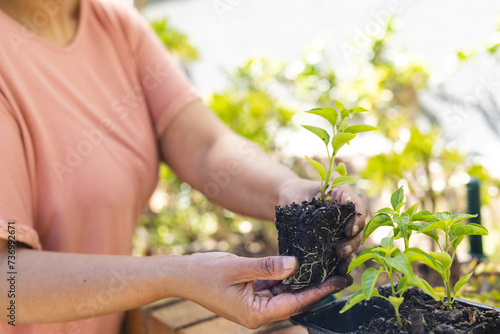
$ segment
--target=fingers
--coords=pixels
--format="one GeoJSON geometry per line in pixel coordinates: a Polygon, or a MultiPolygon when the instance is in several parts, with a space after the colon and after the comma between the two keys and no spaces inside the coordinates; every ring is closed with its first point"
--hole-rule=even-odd
{"type": "Polygon", "coordinates": [[[349,285],[349,278],[339,276],[335,276],[326,280],[326,281],[319,285],[311,287],[296,293],[286,293],[275,296],[270,301],[268,305],[268,309],[266,313],[266,317],[270,317],[286,319],[290,316],[299,314],[307,310],[313,305],[324,298],[345,288],[349,285]]]}
{"type": "Polygon", "coordinates": [[[297,266],[297,261],[295,257],[287,256],[270,256],[272,257],[258,258],[247,258],[239,257],[231,267],[233,274],[232,276],[239,282],[247,282],[257,280],[282,280],[293,274],[297,266]]]}
{"type": "Polygon", "coordinates": [[[338,245],[336,250],[337,256],[343,259],[347,258],[349,256],[355,252],[358,249],[362,242],[362,234],[358,233],[355,237],[350,239],[346,239],[338,245]]]}
{"type": "Polygon", "coordinates": [[[254,289],[256,292],[267,289],[270,289],[281,282],[280,280],[258,280],[254,281],[254,289]]]}
{"type": "Polygon", "coordinates": [[[353,259],[353,255],[352,254],[350,255],[339,263],[337,267],[338,273],[338,274],[342,276],[346,276],[348,271],[348,268],[353,259]]]}

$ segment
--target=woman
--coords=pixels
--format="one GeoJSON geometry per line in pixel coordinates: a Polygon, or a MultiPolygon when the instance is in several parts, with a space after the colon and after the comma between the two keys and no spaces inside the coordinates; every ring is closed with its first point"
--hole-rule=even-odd
{"type": "MultiPolygon", "coordinates": [[[[129,256],[134,226],[156,184],[158,163],[161,158],[186,182],[205,193],[211,200],[234,212],[270,220],[274,220],[274,206],[317,196],[318,183],[302,179],[269,158],[255,146],[232,132],[206,108],[149,27],[136,11],[116,2],[103,0],[0,0],[0,214],[1,284],[0,302],[3,309],[14,306],[0,327],[1,333],[118,333],[124,311],[167,297],[175,296],[189,299],[226,318],[252,328],[297,314],[316,301],[345,287],[348,283],[344,277],[334,277],[315,288],[295,294],[270,295],[269,285],[292,274],[297,265],[294,257],[242,258],[230,254],[216,253],[138,258],[129,256]],[[17,243],[15,254],[7,246],[8,235],[14,235],[17,243]],[[9,297],[13,281],[15,297],[9,297]],[[223,176],[226,182],[216,183],[223,176]]],[[[354,201],[362,215],[346,227],[348,238],[337,252],[346,259],[358,247],[366,213],[363,204],[348,187],[338,187],[332,197],[343,202],[354,201]]]]}

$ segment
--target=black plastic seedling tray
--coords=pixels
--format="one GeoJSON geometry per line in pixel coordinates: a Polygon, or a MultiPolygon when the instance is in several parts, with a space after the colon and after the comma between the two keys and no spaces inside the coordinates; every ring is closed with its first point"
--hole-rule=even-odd
{"type": "MultiPolygon", "coordinates": [[[[343,314],[338,313],[347,301],[349,296],[322,305],[302,314],[292,317],[292,321],[307,328],[309,334],[335,334],[348,333],[356,331],[360,325],[367,324],[375,314],[382,310],[380,307],[366,306],[359,304],[354,306],[343,314]]],[[[475,334],[498,334],[500,331],[496,325],[484,324],[479,324],[471,329],[470,333],[475,334]]],[[[486,310],[490,310],[494,307],[486,305],[463,300],[457,298],[456,302],[486,310]]],[[[500,311],[500,308],[493,308],[500,311]]]]}

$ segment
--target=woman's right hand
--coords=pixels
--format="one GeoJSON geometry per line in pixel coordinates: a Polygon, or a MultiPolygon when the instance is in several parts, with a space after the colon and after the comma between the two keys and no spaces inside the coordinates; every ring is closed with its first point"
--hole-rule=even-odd
{"type": "Polygon", "coordinates": [[[278,282],[288,277],[295,271],[297,265],[295,257],[283,257],[279,256],[262,258],[246,258],[227,253],[198,253],[185,257],[186,263],[186,272],[181,275],[186,277],[179,292],[179,297],[191,300],[225,318],[249,328],[254,329],[271,322],[282,320],[303,312],[322,299],[347,287],[351,283],[344,277],[338,276],[332,277],[321,284],[298,292],[273,295],[271,288],[278,282]]]}

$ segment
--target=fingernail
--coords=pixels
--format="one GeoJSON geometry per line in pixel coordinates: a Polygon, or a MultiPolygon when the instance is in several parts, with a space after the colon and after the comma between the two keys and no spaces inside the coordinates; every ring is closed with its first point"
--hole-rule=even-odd
{"type": "Polygon", "coordinates": [[[344,247],[344,257],[345,257],[352,252],[352,247],[350,245],[346,245],[348,246],[344,247]]]}
{"type": "Polygon", "coordinates": [[[283,258],[283,263],[284,269],[291,269],[295,267],[296,261],[295,257],[292,257],[288,256],[283,258]]]}
{"type": "Polygon", "coordinates": [[[351,235],[356,235],[359,230],[359,229],[358,225],[354,225],[351,232],[351,235]]]}

